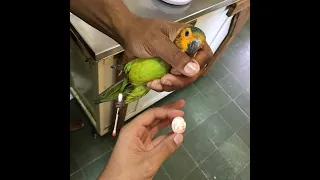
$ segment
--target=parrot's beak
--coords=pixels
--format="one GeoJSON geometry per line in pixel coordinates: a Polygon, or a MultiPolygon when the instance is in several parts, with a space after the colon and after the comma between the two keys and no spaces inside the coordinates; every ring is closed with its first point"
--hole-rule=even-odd
{"type": "Polygon", "coordinates": [[[188,44],[188,48],[186,52],[188,55],[194,55],[199,49],[202,42],[200,39],[194,39],[188,44]]]}

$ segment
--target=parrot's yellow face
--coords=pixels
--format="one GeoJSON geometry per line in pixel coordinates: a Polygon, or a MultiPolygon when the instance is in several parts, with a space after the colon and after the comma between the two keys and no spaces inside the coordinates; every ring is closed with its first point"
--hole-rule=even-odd
{"type": "Polygon", "coordinates": [[[206,37],[204,33],[201,29],[198,28],[193,26],[189,26],[181,30],[174,42],[181,50],[191,56],[195,56],[197,51],[204,46],[204,45],[206,41],[206,37]]]}

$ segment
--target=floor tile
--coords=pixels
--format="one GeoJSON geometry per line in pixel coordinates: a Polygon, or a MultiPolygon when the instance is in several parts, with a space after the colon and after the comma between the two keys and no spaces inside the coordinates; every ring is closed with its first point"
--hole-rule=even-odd
{"type": "Polygon", "coordinates": [[[202,171],[198,168],[197,168],[191,172],[184,180],[207,180],[207,179],[202,171]]]}
{"type": "Polygon", "coordinates": [[[211,77],[215,80],[217,81],[229,74],[229,71],[224,67],[220,61],[221,60],[217,60],[217,62],[215,64],[207,74],[206,76],[210,76],[211,77]]]}
{"type": "Polygon", "coordinates": [[[70,175],[70,180],[87,180],[83,172],[81,170],[79,171],[71,176],[70,175]]]}
{"type": "Polygon", "coordinates": [[[170,132],[172,132],[171,124],[166,127],[160,130],[159,131],[156,135],[155,137],[157,137],[161,135],[166,134],[170,132]]]}
{"type": "Polygon", "coordinates": [[[234,180],[234,179],[236,176],[236,172],[234,171],[234,167],[227,161],[219,151],[216,151],[210,155],[201,165],[200,163],[200,168],[210,180],[234,180]]]}
{"type": "Polygon", "coordinates": [[[250,50],[250,21],[247,21],[247,22],[244,26],[240,31],[237,36],[250,50]]]}
{"type": "Polygon", "coordinates": [[[200,92],[195,88],[196,87],[192,84],[189,85],[181,89],[174,92],[174,93],[178,99],[184,99],[186,101],[191,97],[197,94],[198,93],[200,92]]]}
{"type": "Polygon", "coordinates": [[[177,100],[179,100],[179,98],[173,93],[172,93],[168,95],[159,101],[154,104],[153,107],[160,107],[164,105],[168,104],[177,100]]]}
{"type": "Polygon", "coordinates": [[[201,126],[199,126],[197,127],[186,135],[187,136],[184,136],[183,144],[184,146],[196,162],[199,163],[206,159],[211,153],[217,149],[216,147],[210,139],[209,139],[204,131],[205,131],[205,127],[201,126]]]}
{"type": "Polygon", "coordinates": [[[80,168],[82,168],[90,162],[106,152],[108,152],[112,148],[109,144],[108,140],[106,136],[102,137],[98,136],[97,138],[93,138],[92,136],[85,135],[81,137],[78,137],[78,139],[73,138],[71,141],[72,146],[71,145],[71,150],[74,157],[77,161],[80,168]],[[77,142],[72,142],[73,141],[79,141],[77,142]]]}
{"type": "MultiPolygon", "coordinates": [[[[232,100],[230,98],[223,90],[212,78],[208,76],[205,76],[195,82],[195,85],[203,95],[208,103],[207,103],[208,108],[210,108],[213,113],[217,112],[217,111],[226,105],[232,100]]],[[[203,104],[205,103],[203,102],[202,102],[203,104]]]]}
{"type": "Polygon", "coordinates": [[[250,117],[250,92],[244,92],[244,93],[239,96],[239,97],[235,99],[236,102],[243,111],[250,117]]]}
{"type": "Polygon", "coordinates": [[[170,156],[163,164],[163,166],[167,172],[170,176],[172,180],[180,180],[184,177],[196,167],[196,165],[195,163],[185,149],[181,146],[180,146],[173,155],[170,156]]]}
{"type": "Polygon", "coordinates": [[[250,63],[245,63],[234,71],[232,73],[240,82],[242,86],[243,86],[247,89],[250,89],[250,63]]]}
{"type": "Polygon", "coordinates": [[[237,37],[235,37],[229,46],[232,47],[234,47],[242,43],[242,41],[237,37]]]}
{"type": "Polygon", "coordinates": [[[72,174],[80,169],[77,162],[76,161],[71,153],[70,154],[70,174],[72,174]]]}
{"type": "Polygon", "coordinates": [[[209,118],[201,124],[199,126],[206,134],[215,144],[218,147],[223,144],[226,140],[232,136],[233,132],[226,122],[217,114],[215,114],[209,118]]]}
{"type": "Polygon", "coordinates": [[[219,113],[222,117],[230,126],[234,132],[237,131],[237,130],[248,122],[249,122],[249,119],[234,102],[231,102],[225,107],[219,111],[219,113]]]}
{"type": "Polygon", "coordinates": [[[103,155],[98,159],[93,162],[85,167],[83,170],[84,173],[88,180],[96,180],[99,176],[103,170],[108,161],[112,151],[109,151],[103,155]]]}
{"type": "Polygon", "coordinates": [[[250,150],[250,123],[247,123],[247,124],[238,130],[237,134],[240,138],[246,145],[250,150]]]}
{"type": "Polygon", "coordinates": [[[250,163],[237,175],[236,180],[250,180],[250,163]]]}
{"type": "Polygon", "coordinates": [[[221,58],[221,62],[232,72],[236,71],[238,69],[244,64],[250,62],[250,52],[248,47],[243,43],[242,43],[237,46],[233,47],[229,47],[222,55],[221,58]]]}
{"type": "Polygon", "coordinates": [[[235,133],[231,138],[226,141],[219,149],[219,150],[223,155],[233,166],[236,173],[239,173],[245,166],[250,160],[250,151],[248,148],[240,139],[235,133]]]}
{"type": "Polygon", "coordinates": [[[170,180],[169,175],[163,168],[164,167],[160,167],[158,171],[153,179],[154,180],[170,180]]]}
{"type": "Polygon", "coordinates": [[[200,93],[190,98],[189,99],[186,103],[182,110],[184,111],[184,118],[186,122],[187,126],[186,127],[186,131],[183,133],[186,134],[191,130],[201,123],[209,117],[214,113],[211,107],[210,106],[208,101],[206,101],[204,97],[200,94],[200,93]]]}
{"type": "Polygon", "coordinates": [[[241,85],[239,81],[234,78],[231,74],[230,74],[225,77],[219,80],[218,83],[227,93],[233,99],[239,96],[244,92],[245,92],[245,88],[241,85]]]}

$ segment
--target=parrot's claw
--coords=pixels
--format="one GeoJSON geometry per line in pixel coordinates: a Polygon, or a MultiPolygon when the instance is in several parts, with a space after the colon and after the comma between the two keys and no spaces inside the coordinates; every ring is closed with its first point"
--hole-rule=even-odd
{"type": "Polygon", "coordinates": [[[124,68],[123,65],[116,64],[118,65],[112,65],[111,68],[116,70],[120,71],[118,75],[119,77],[122,73],[124,68]]]}

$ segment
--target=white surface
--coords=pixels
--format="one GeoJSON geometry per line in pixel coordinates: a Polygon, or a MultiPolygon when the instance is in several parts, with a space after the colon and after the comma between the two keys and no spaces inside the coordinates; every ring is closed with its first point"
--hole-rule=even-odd
{"type": "Polygon", "coordinates": [[[208,44],[210,44],[215,38],[219,32],[225,22],[228,18],[229,17],[225,14],[229,11],[224,8],[220,8],[220,9],[205,15],[199,18],[198,19],[195,25],[197,27],[198,27],[203,30],[203,31],[206,35],[206,39],[208,44]]]}
{"type": "Polygon", "coordinates": [[[125,119],[126,120],[130,119],[130,118],[139,113],[150,106],[158,101],[173,92],[157,92],[153,90],[150,90],[147,94],[138,100],[129,104],[127,108],[127,113],[125,119]]]}
{"type": "Polygon", "coordinates": [[[70,100],[74,99],[73,98],[72,94],[71,93],[70,91],[70,100]]]}
{"type": "Polygon", "coordinates": [[[192,1],[190,0],[163,0],[164,2],[175,5],[184,5],[189,3],[190,2],[192,1]]]}
{"type": "Polygon", "coordinates": [[[210,47],[213,53],[215,53],[217,49],[218,49],[220,45],[223,41],[224,39],[227,35],[228,34],[231,23],[231,21],[233,17],[234,16],[232,16],[228,18],[223,25],[216,36],[210,44],[210,47]]]}

